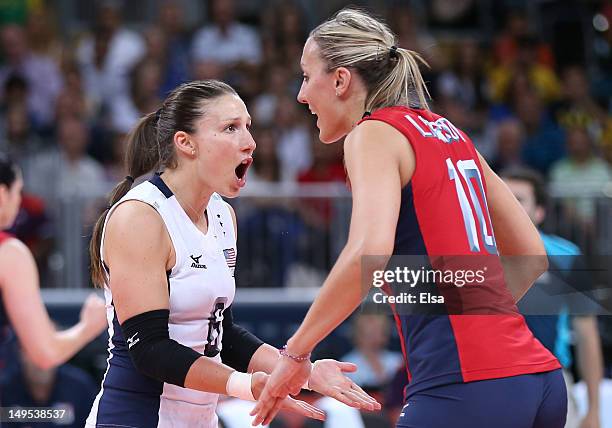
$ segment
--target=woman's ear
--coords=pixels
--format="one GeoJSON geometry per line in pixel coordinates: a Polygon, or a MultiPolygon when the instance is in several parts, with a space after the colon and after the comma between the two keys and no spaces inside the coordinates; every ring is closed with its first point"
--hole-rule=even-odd
{"type": "Polygon", "coordinates": [[[174,143],[176,147],[177,151],[181,152],[188,156],[195,156],[196,152],[195,144],[191,138],[189,134],[183,131],[179,131],[174,134],[174,143]]]}
{"type": "Polygon", "coordinates": [[[334,75],[335,79],[334,80],[335,90],[336,96],[342,96],[348,91],[351,81],[352,77],[351,73],[349,69],[345,67],[339,67],[334,70],[334,75]]]}

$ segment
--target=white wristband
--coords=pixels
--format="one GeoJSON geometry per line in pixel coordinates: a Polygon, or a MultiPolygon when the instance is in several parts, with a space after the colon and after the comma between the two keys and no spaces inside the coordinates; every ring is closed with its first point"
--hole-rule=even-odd
{"type": "Polygon", "coordinates": [[[228,379],[226,386],[227,395],[244,400],[251,401],[255,401],[252,391],[251,387],[252,375],[250,374],[234,371],[228,379]]]}

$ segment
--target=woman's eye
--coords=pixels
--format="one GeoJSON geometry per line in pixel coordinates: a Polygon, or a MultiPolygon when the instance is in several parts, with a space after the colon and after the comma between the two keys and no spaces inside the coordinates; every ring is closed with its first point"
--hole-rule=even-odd
{"type": "Polygon", "coordinates": [[[237,129],[235,125],[232,124],[232,125],[227,126],[226,130],[232,131],[232,132],[236,130],[237,129]]]}

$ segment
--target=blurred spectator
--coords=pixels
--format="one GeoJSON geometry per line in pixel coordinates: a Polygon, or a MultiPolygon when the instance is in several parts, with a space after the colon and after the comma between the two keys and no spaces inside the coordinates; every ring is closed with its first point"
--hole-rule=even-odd
{"type": "Polygon", "coordinates": [[[83,96],[83,92],[75,92],[69,89],[64,89],[59,95],[56,102],[56,123],[60,122],[65,118],[73,117],[85,120],[88,119],[86,101],[83,96]]]}
{"type": "Polygon", "coordinates": [[[280,181],[280,165],[276,150],[277,135],[274,127],[265,126],[257,126],[253,133],[254,140],[256,141],[257,147],[254,157],[254,161],[248,173],[249,186],[251,187],[255,184],[260,183],[272,183],[280,181]]]}
{"type": "Polygon", "coordinates": [[[58,66],[51,58],[36,54],[30,51],[23,28],[16,25],[9,25],[2,28],[0,35],[5,62],[0,69],[0,86],[2,87],[9,76],[17,75],[24,79],[27,84],[27,101],[28,111],[33,121],[32,126],[37,129],[43,129],[52,122],[56,98],[62,87],[62,80],[58,66]]]}
{"type": "MultiPolygon", "coordinates": [[[[346,180],[346,175],[342,159],[341,146],[337,144],[323,144],[313,138],[313,143],[312,147],[313,159],[312,166],[308,169],[299,174],[297,182],[305,184],[320,183],[331,183],[335,182],[344,183],[346,180]]],[[[332,202],[327,198],[309,198],[301,202],[301,214],[307,224],[318,229],[328,231],[333,213],[332,210],[332,202]]]]}
{"type": "MultiPolygon", "coordinates": [[[[25,354],[21,353],[21,359],[20,370],[13,372],[1,388],[3,406],[36,407],[64,410],[64,415],[61,420],[49,422],[37,422],[36,426],[41,428],[54,427],[59,425],[69,427],[83,427],[96,394],[98,388],[90,375],[78,368],[66,364],[56,368],[42,369],[33,364],[25,354]]],[[[26,424],[17,426],[30,426],[26,424]]]]}
{"type": "Polygon", "coordinates": [[[274,121],[278,103],[281,98],[289,95],[289,80],[290,78],[285,65],[281,63],[273,63],[262,69],[262,78],[265,82],[262,92],[256,97],[252,103],[251,109],[253,113],[254,122],[258,124],[271,125],[274,121]]]}
{"type": "Polygon", "coordinates": [[[536,93],[527,90],[519,95],[515,94],[514,99],[514,107],[516,115],[520,121],[525,131],[525,139],[522,152],[523,160],[526,164],[542,173],[547,173],[553,162],[561,158],[565,152],[563,131],[557,126],[551,118],[543,103],[536,93]]]}
{"type": "Polygon", "coordinates": [[[523,161],[521,155],[525,137],[523,128],[520,122],[512,118],[501,121],[497,127],[496,150],[496,154],[490,163],[492,169],[497,172],[512,167],[523,166],[523,161]]]}
{"type": "Polygon", "coordinates": [[[285,182],[295,182],[298,176],[301,172],[306,170],[312,165],[311,138],[312,129],[311,123],[307,122],[304,107],[297,104],[293,97],[283,96],[277,100],[275,116],[275,124],[278,128],[279,133],[277,149],[277,154],[280,160],[281,172],[281,180],[285,182]]]}
{"type": "Polygon", "coordinates": [[[64,88],[58,97],[56,104],[56,123],[60,121],[64,116],[73,116],[85,119],[90,123],[95,121],[96,108],[95,101],[88,96],[79,65],[74,61],[66,61],[63,67],[64,88]]]}
{"type": "Polygon", "coordinates": [[[11,106],[22,106],[27,107],[28,89],[28,85],[25,79],[18,74],[10,74],[4,82],[4,96],[1,103],[3,113],[11,106]]]}
{"type": "Polygon", "coordinates": [[[81,69],[87,96],[98,108],[109,105],[110,101],[117,95],[128,92],[129,85],[128,80],[131,69],[143,56],[145,52],[145,43],[140,35],[127,29],[122,26],[120,4],[119,0],[103,0],[98,3],[95,26],[92,35],[86,36],[77,46],[76,57],[81,69]]]}
{"type": "Polygon", "coordinates": [[[602,109],[591,95],[589,81],[585,69],[581,66],[576,65],[565,68],[562,73],[563,83],[563,96],[557,114],[557,120],[564,127],[579,126],[585,127],[593,138],[597,138],[601,135],[603,125],[607,119],[607,115],[606,111],[602,109]]]}
{"type": "Polygon", "coordinates": [[[594,226],[595,206],[594,198],[612,178],[612,171],[609,165],[603,160],[595,155],[593,149],[593,143],[587,131],[583,128],[576,127],[567,131],[567,146],[568,156],[558,161],[552,166],[550,174],[550,185],[552,191],[561,194],[569,194],[564,204],[567,214],[584,226],[590,227],[594,226]]]}
{"type": "Polygon", "coordinates": [[[235,5],[233,0],[211,0],[209,4],[212,23],[205,26],[194,35],[191,54],[196,68],[196,78],[224,78],[231,69],[243,65],[258,65],[261,61],[261,44],[259,36],[256,30],[237,21],[235,15],[235,5]]]}
{"type": "Polygon", "coordinates": [[[121,181],[128,173],[125,166],[125,159],[127,146],[126,141],[127,133],[115,132],[111,138],[110,158],[108,162],[105,163],[106,179],[108,183],[112,186],[121,181]]]}
{"type": "Polygon", "coordinates": [[[21,206],[13,227],[9,230],[28,247],[32,253],[36,262],[41,281],[41,286],[45,286],[48,279],[48,258],[51,253],[53,242],[53,231],[45,203],[40,197],[33,195],[29,193],[23,192],[21,206]]]}
{"type": "Polygon", "coordinates": [[[437,27],[442,27],[445,29],[457,29],[474,28],[479,24],[478,19],[479,12],[477,1],[473,0],[433,0],[426,3],[428,11],[428,17],[431,25],[437,27]]]}
{"type": "Polygon", "coordinates": [[[145,58],[144,60],[136,64],[130,75],[130,84],[129,91],[115,97],[111,104],[111,125],[114,130],[125,133],[129,132],[143,115],[156,110],[161,106],[160,91],[162,80],[162,69],[160,64],[152,59],[145,58]]]}
{"type": "Polygon", "coordinates": [[[516,40],[517,46],[517,50],[516,55],[512,62],[504,63],[495,66],[491,71],[489,77],[493,99],[497,101],[502,101],[515,75],[519,73],[525,73],[530,84],[540,98],[546,103],[554,101],[559,98],[561,90],[560,83],[552,68],[538,62],[537,54],[539,43],[536,37],[529,35],[525,35],[516,40]]]}
{"type": "Polygon", "coordinates": [[[167,0],[160,2],[157,28],[150,28],[146,35],[147,43],[147,55],[155,58],[164,66],[162,82],[159,95],[163,97],[178,85],[190,79],[190,68],[189,49],[190,41],[189,36],[185,30],[184,12],[178,0],[167,0]],[[156,37],[158,38],[158,50],[153,48],[154,44],[151,39],[156,37]]]}
{"type": "MultiPolygon", "coordinates": [[[[589,290],[593,280],[586,275],[587,270],[579,248],[573,243],[555,235],[540,233],[550,264],[548,272],[540,277],[518,304],[519,309],[524,315],[528,326],[534,335],[550,352],[554,354],[562,365],[568,391],[568,413],[565,428],[594,427],[599,426],[599,410],[600,406],[599,389],[603,371],[601,343],[595,314],[599,308],[588,296],[575,292],[589,290]],[[570,327],[573,334],[577,358],[576,364],[578,373],[588,386],[589,394],[589,410],[581,422],[573,391],[574,381],[571,371],[572,362],[570,327]]],[[[524,169],[502,171],[502,178],[520,203],[535,226],[539,228],[546,218],[547,197],[542,177],[533,171],[524,169]]]]}
{"type": "Polygon", "coordinates": [[[472,128],[482,126],[483,114],[487,104],[486,83],[486,78],[483,66],[483,55],[476,41],[472,39],[468,39],[461,42],[456,46],[454,59],[450,69],[441,74],[437,83],[438,87],[438,96],[454,99],[458,101],[474,112],[476,116],[480,116],[478,122],[473,125],[472,128]]]}
{"type": "Polygon", "coordinates": [[[415,51],[421,55],[428,63],[429,67],[421,67],[421,71],[426,82],[428,82],[428,87],[433,99],[437,99],[436,91],[437,87],[436,81],[439,73],[443,70],[447,68],[446,60],[446,56],[441,54],[437,41],[422,24],[426,20],[419,17],[416,13],[416,8],[406,4],[406,2],[395,2],[395,5],[389,9],[388,15],[388,22],[390,27],[397,36],[397,46],[415,51]]]}
{"type": "Polygon", "coordinates": [[[403,356],[399,353],[390,351],[386,349],[390,337],[389,320],[386,315],[361,313],[356,316],[353,326],[353,341],[355,349],[344,356],[340,360],[355,363],[359,368],[357,372],[347,374],[352,380],[363,388],[370,388],[383,389],[392,378],[403,362],[403,356]]]}
{"type": "Polygon", "coordinates": [[[238,240],[238,260],[236,273],[237,283],[244,285],[262,287],[283,287],[286,282],[287,271],[298,258],[298,239],[304,235],[303,223],[292,207],[292,203],[285,198],[275,197],[268,186],[280,182],[280,165],[276,150],[277,136],[274,127],[254,127],[253,136],[257,144],[253,164],[248,173],[245,197],[251,192],[256,192],[257,198],[241,198],[239,221],[239,228],[244,239],[238,240]],[[268,263],[269,260],[274,260],[274,263],[268,263]]]}
{"type": "Polygon", "coordinates": [[[38,153],[43,147],[43,141],[30,129],[30,121],[28,117],[25,105],[16,104],[10,106],[4,113],[2,128],[3,134],[0,139],[0,152],[6,153],[17,162],[24,174],[30,171],[29,159],[33,153],[38,153]]]}
{"type": "MultiPolygon", "coordinates": [[[[530,27],[527,15],[519,10],[516,9],[508,11],[506,16],[505,27],[495,42],[493,49],[493,54],[496,64],[504,66],[511,66],[516,61],[519,54],[521,39],[530,35],[530,27]]],[[[546,43],[536,42],[534,47],[535,53],[535,58],[538,64],[551,69],[554,68],[554,58],[552,50],[546,43]]]]}
{"type": "Polygon", "coordinates": [[[7,24],[17,24],[21,25],[25,24],[28,15],[31,11],[39,2],[23,1],[2,1],[0,4],[0,26],[3,26],[7,24]]]}
{"type": "Polygon", "coordinates": [[[25,180],[28,184],[31,192],[42,197],[56,216],[60,202],[77,197],[89,197],[101,194],[106,188],[104,177],[104,171],[101,165],[86,154],[86,149],[89,142],[88,128],[82,120],[74,117],[66,117],[58,124],[57,137],[57,147],[34,157],[32,161],[32,172],[25,180]]]}
{"type": "MultiPolygon", "coordinates": [[[[334,208],[340,201],[330,197],[316,198],[309,197],[299,199],[299,213],[308,229],[302,238],[302,260],[307,265],[320,270],[323,274],[328,272],[337,256],[334,241],[336,237],[333,223],[334,215],[338,215],[334,208]]],[[[347,178],[342,160],[342,147],[338,144],[322,144],[313,134],[312,141],[313,162],[311,167],[298,175],[298,183],[305,184],[345,183],[347,178]]]]}
{"type": "Polygon", "coordinates": [[[308,29],[305,20],[305,14],[294,1],[269,2],[267,9],[263,9],[260,18],[260,24],[262,43],[262,56],[264,64],[282,64],[286,72],[294,76],[301,76],[301,70],[299,66],[303,45],[308,35],[308,29]]]}
{"type": "Polygon", "coordinates": [[[29,46],[34,54],[52,59],[58,65],[62,65],[65,47],[59,38],[57,31],[57,25],[58,21],[52,8],[43,6],[39,8],[33,8],[29,11],[25,28],[29,46]]]}
{"type": "Polygon", "coordinates": [[[450,67],[441,73],[436,82],[436,110],[448,119],[456,126],[468,133],[476,147],[485,157],[489,156],[492,148],[486,146],[489,141],[483,136],[487,115],[487,93],[486,77],[484,72],[482,55],[477,42],[472,39],[466,39],[453,46],[450,67]]]}
{"type": "Polygon", "coordinates": [[[413,50],[424,56],[432,68],[436,69],[437,62],[436,53],[437,43],[435,39],[421,24],[426,21],[415,16],[415,9],[405,4],[398,2],[389,9],[388,18],[388,22],[390,27],[396,35],[398,40],[398,46],[407,49],[413,50]]]}

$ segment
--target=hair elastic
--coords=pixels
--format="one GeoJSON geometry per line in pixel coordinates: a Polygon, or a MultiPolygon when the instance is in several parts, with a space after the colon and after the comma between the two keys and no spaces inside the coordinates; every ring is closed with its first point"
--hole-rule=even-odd
{"type": "Polygon", "coordinates": [[[128,174],[125,178],[125,180],[129,181],[132,185],[133,184],[135,180],[133,179],[135,178],[129,175],[128,174]]]}
{"type": "Polygon", "coordinates": [[[392,45],[389,52],[390,58],[395,59],[399,58],[398,57],[398,53],[397,52],[398,48],[396,45],[392,45]]]}

